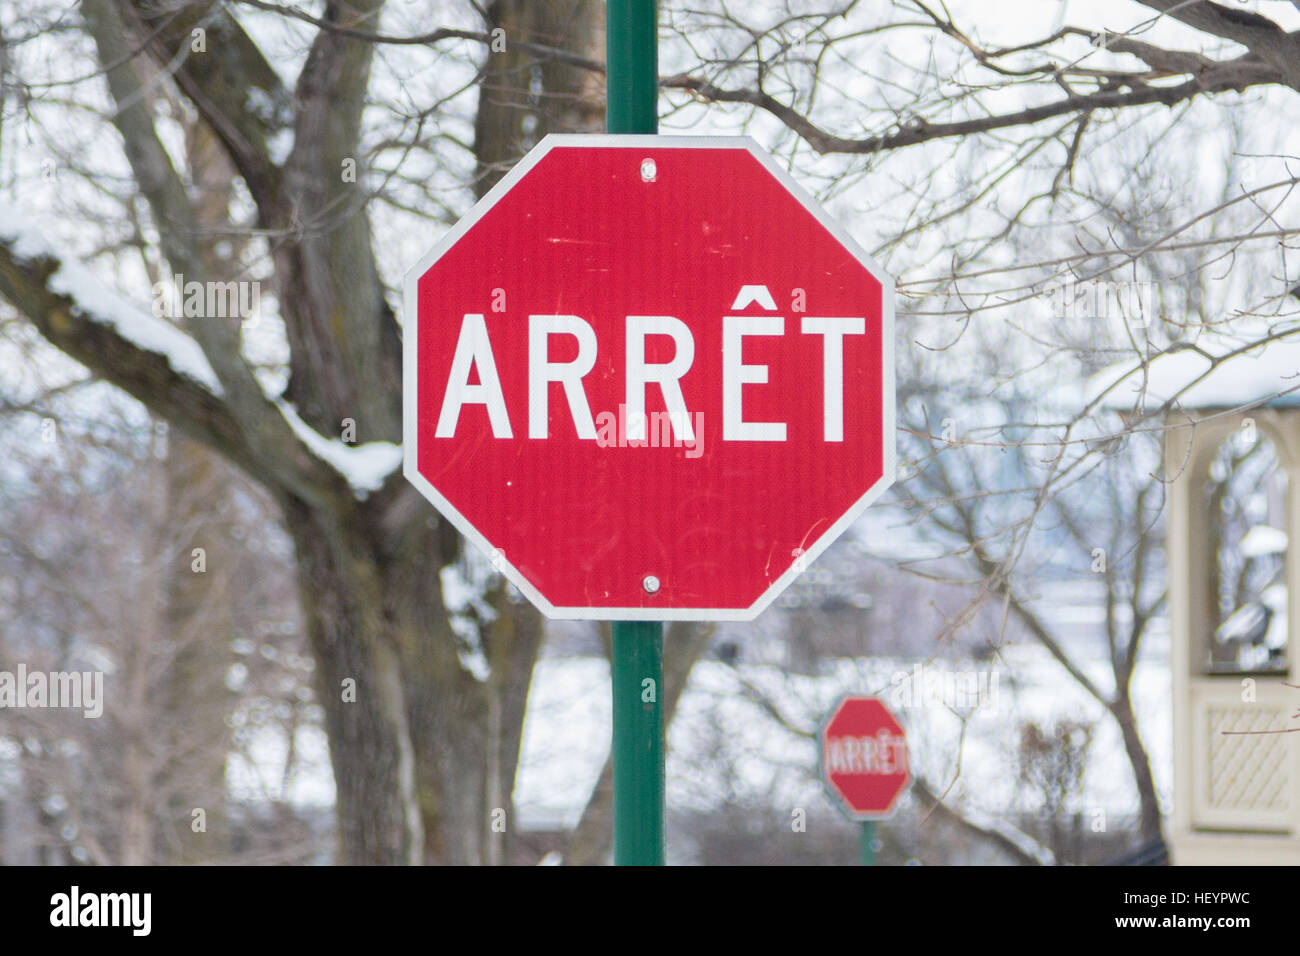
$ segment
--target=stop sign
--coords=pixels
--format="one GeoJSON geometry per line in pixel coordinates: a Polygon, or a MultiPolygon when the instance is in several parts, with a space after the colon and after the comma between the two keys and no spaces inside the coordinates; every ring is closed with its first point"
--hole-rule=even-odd
{"type": "Polygon", "coordinates": [[[850,816],[859,819],[877,819],[890,815],[898,797],[910,783],[910,767],[905,731],[883,702],[874,697],[846,696],[839,701],[823,728],[821,735],[821,766],[823,778],[829,790],[850,816]]]}
{"type": "Polygon", "coordinates": [[[462,533],[485,549],[502,572],[549,616],[625,620],[752,619],[892,482],[895,458],[892,281],[759,147],[747,138],[552,135],[535,148],[407,275],[404,339],[405,474],[462,533]]]}

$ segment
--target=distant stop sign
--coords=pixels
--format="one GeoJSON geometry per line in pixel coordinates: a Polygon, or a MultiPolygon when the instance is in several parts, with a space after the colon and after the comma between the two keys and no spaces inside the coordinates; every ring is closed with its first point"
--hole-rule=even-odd
{"type": "Polygon", "coordinates": [[[888,709],[878,698],[849,696],[840,700],[823,728],[821,735],[821,763],[823,778],[829,790],[850,816],[860,819],[874,819],[888,816],[911,780],[908,750],[904,729],[888,709]]]}
{"type": "Polygon", "coordinates": [[[514,168],[407,276],[404,338],[406,476],[538,606],[551,617],[622,619],[749,619],[757,614],[891,483],[894,474],[893,283],[760,148],[748,139],[626,136],[550,136],[514,168]]]}

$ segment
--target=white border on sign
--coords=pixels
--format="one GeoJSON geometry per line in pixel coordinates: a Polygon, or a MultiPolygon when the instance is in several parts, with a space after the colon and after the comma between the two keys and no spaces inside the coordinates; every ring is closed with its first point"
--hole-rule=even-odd
{"type": "Polygon", "coordinates": [[[497,567],[547,618],[568,620],[661,621],[752,621],[798,577],[797,564],[810,565],[894,483],[896,468],[895,350],[894,345],[894,280],[872,258],[765,150],[749,137],[713,136],[670,136],[631,134],[549,134],[511,169],[456,225],[449,230],[407,273],[404,282],[403,349],[403,468],[405,477],[467,538],[490,556],[499,552],[418,470],[417,427],[417,333],[418,280],[470,230],[512,188],[553,149],[560,147],[648,149],[742,149],[748,152],[882,284],[882,433],[884,437],[882,477],[810,545],[801,558],[774,581],[751,607],[724,609],[633,607],[627,608],[555,607],[511,563],[503,551],[497,567]]]}

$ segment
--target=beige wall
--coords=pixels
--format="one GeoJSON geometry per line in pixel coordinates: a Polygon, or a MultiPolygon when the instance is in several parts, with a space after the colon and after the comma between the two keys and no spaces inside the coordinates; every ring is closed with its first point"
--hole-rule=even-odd
{"type": "MultiPolygon", "coordinates": [[[[1253,419],[1258,434],[1273,440],[1289,473],[1286,522],[1290,543],[1300,539],[1300,410],[1258,409],[1244,414],[1197,410],[1195,428],[1185,413],[1168,417],[1165,440],[1165,479],[1171,482],[1168,505],[1167,556],[1173,700],[1174,811],[1166,826],[1174,864],[1300,864],[1300,733],[1257,733],[1262,730],[1299,729],[1300,690],[1285,686],[1284,681],[1297,682],[1297,614],[1293,608],[1288,615],[1290,676],[1256,674],[1249,685],[1242,675],[1204,675],[1200,672],[1211,630],[1207,570],[1209,536],[1202,492],[1210,461],[1223,440],[1242,429],[1245,418],[1253,419]]],[[[1300,599],[1300,560],[1287,560],[1285,572],[1291,604],[1300,599]]]]}

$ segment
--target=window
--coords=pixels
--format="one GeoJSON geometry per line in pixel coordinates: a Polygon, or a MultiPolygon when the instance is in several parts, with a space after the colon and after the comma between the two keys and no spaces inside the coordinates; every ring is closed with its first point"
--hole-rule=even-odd
{"type": "Polygon", "coordinates": [[[1204,668],[1210,674],[1279,673],[1288,670],[1288,597],[1285,568],[1288,541],[1286,516],[1287,476],[1275,443],[1252,428],[1224,440],[1212,458],[1204,490],[1208,535],[1206,597],[1209,609],[1208,644],[1204,668]]]}

